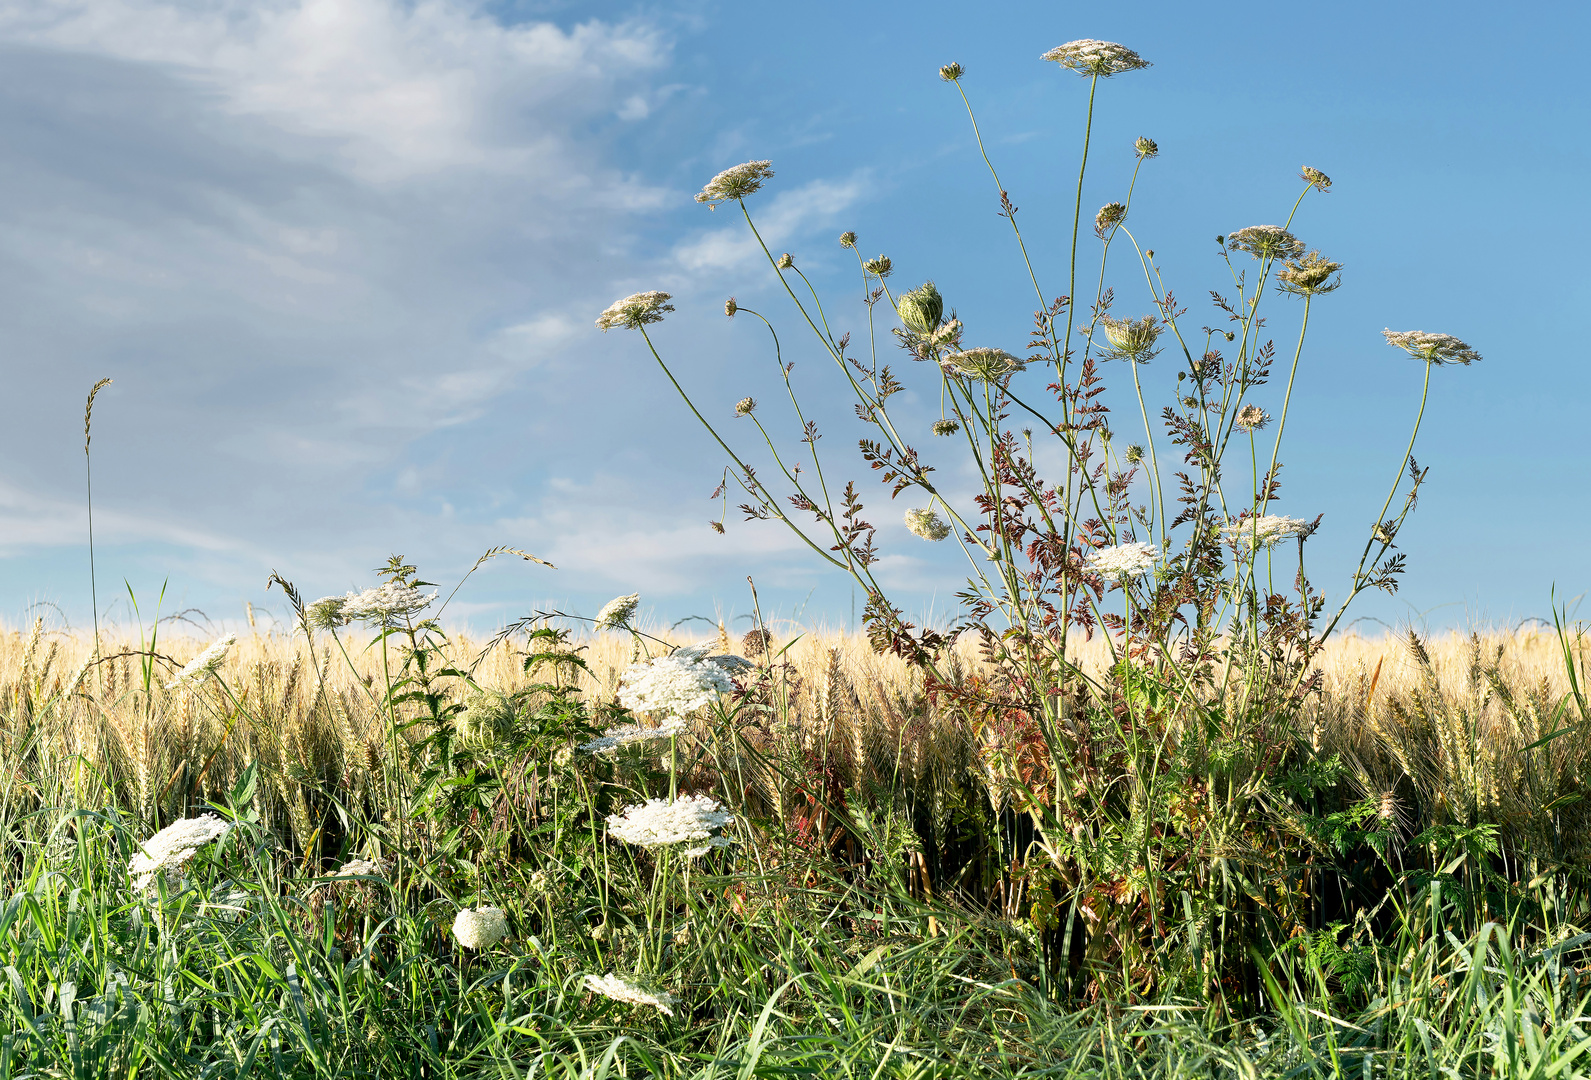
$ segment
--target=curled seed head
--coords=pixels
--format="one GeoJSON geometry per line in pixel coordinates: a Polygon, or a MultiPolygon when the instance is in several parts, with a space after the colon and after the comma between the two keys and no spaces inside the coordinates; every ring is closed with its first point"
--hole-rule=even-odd
{"type": "Polygon", "coordinates": [[[794,265],[792,255],[787,252],[781,255],[778,259],[776,265],[781,270],[791,269],[794,265]]]}
{"type": "Polygon", "coordinates": [[[732,318],[735,316],[739,309],[736,299],[732,296],[725,302],[724,309],[726,316],[732,318]]]}
{"type": "Polygon", "coordinates": [[[939,70],[940,77],[945,81],[954,82],[960,79],[964,73],[963,67],[958,63],[953,62],[941,67],[939,70]]]}
{"type": "Polygon", "coordinates": [[[742,417],[750,415],[754,412],[757,404],[754,398],[750,397],[746,397],[737,402],[735,409],[735,413],[737,417],[742,417]]]}
{"type": "Polygon", "coordinates": [[[892,271],[892,261],[887,255],[881,255],[862,264],[865,271],[880,278],[888,277],[892,271]]]}
{"type": "Polygon", "coordinates": [[[842,247],[850,248],[854,248],[857,238],[856,232],[847,230],[840,235],[839,242],[842,247]]]}
{"type": "Polygon", "coordinates": [[[897,303],[897,313],[905,327],[920,335],[931,334],[939,328],[943,315],[943,298],[931,280],[902,295],[897,303]]]}
{"type": "Polygon", "coordinates": [[[1135,140],[1135,150],[1138,157],[1146,159],[1158,156],[1158,147],[1156,142],[1148,137],[1140,136],[1135,140]]]}
{"type": "Polygon", "coordinates": [[[1125,205],[1119,202],[1112,202],[1103,206],[1096,215],[1095,227],[1096,235],[1103,239],[1106,233],[1112,228],[1124,220],[1127,209],[1125,205]]]}

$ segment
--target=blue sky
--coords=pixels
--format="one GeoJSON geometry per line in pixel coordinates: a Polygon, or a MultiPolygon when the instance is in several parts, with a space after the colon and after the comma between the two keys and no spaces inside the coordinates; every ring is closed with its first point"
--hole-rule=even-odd
{"type": "MultiPolygon", "coordinates": [[[[0,609],[14,625],[47,600],[79,626],[89,613],[80,410],[95,378],[115,378],[95,406],[95,515],[101,607],[126,590],[235,623],[245,604],[281,611],[263,583],[273,567],[313,596],[370,584],[370,569],[400,551],[449,586],[491,544],[515,544],[558,563],[557,571],[502,561],[478,573],[451,610],[482,629],[543,604],[590,612],[613,594],[639,589],[655,619],[745,614],[753,575],[766,611],[846,623],[852,592],[769,523],[707,528],[722,461],[630,333],[597,334],[591,321],[613,298],[644,288],[673,292],[678,310],[655,337],[707,410],[727,420],[738,397],[773,398],[766,339],[720,310],[731,293],[781,325],[835,472],[860,478],[902,606],[942,616],[962,577],[952,552],[918,542],[848,449],[862,432],[729,213],[710,213],[690,197],[715,171],[748,159],[772,159],[778,176],[751,204],[760,224],[830,298],[836,320],[862,330],[855,268],[834,238],[854,228],[868,254],[890,253],[902,284],[934,278],[978,341],[1021,351],[1034,303],[957,97],[935,71],[955,59],[1051,294],[1063,293],[1065,246],[1087,83],[1037,58],[1048,47],[1083,36],[1124,42],[1155,65],[1101,84],[1085,211],[1122,196],[1138,134],[1161,145],[1139,179],[1131,223],[1199,324],[1206,290],[1223,286],[1214,235],[1285,218],[1307,163],[1335,178],[1331,195],[1305,200],[1294,231],[1345,265],[1343,288],[1316,304],[1288,431],[1283,513],[1326,518],[1310,552],[1313,579],[1336,596],[1390,481],[1417,405],[1421,368],[1381,342],[1382,327],[1456,333],[1485,354],[1479,366],[1438,370],[1417,456],[1433,472],[1401,543],[1411,567],[1397,598],[1367,597],[1357,613],[1391,624],[1514,623],[1586,590],[1583,318],[1587,99],[1576,73],[1590,18],[1571,5],[1052,5],[404,4],[381,0],[0,3],[0,330],[12,405],[0,441],[0,609]]],[[[1125,261],[1111,264],[1120,313],[1148,311],[1125,261]]],[[[1297,304],[1268,300],[1279,344],[1296,332],[1297,304]]],[[[928,389],[896,399],[905,419],[938,415],[928,389]]],[[[1164,357],[1150,372],[1150,398],[1163,397],[1176,368],[1164,357]]]]}

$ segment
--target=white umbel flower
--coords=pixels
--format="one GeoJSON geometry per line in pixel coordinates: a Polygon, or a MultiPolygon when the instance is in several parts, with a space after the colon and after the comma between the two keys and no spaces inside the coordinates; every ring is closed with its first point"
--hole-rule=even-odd
{"type": "Polygon", "coordinates": [[[611,836],[640,847],[649,848],[704,841],[709,845],[693,847],[692,854],[705,853],[709,846],[725,846],[724,843],[713,843],[713,831],[734,823],[734,816],[713,798],[703,795],[681,797],[671,801],[653,798],[645,803],[629,807],[620,815],[613,815],[608,818],[608,831],[611,836]]]}
{"type": "Polygon", "coordinates": [[[904,523],[908,530],[922,539],[932,541],[942,541],[951,534],[951,527],[940,518],[935,511],[930,508],[908,509],[904,516],[904,523]]]}
{"type": "Polygon", "coordinates": [[[375,877],[385,877],[387,872],[386,862],[379,860],[353,859],[346,863],[336,871],[328,876],[335,878],[375,877]]]}
{"type": "Polygon", "coordinates": [[[711,209],[721,202],[741,199],[759,190],[764,181],[775,176],[769,160],[760,160],[743,163],[725,170],[713,177],[695,197],[697,202],[708,204],[711,209]]]}
{"type": "Polygon", "coordinates": [[[178,873],[200,848],[224,837],[232,826],[213,814],[195,818],[178,820],[155,834],[143,843],[129,862],[128,868],[135,890],[142,892],[151,889],[162,872],[178,873]]]}
{"type": "Polygon", "coordinates": [[[676,716],[684,716],[711,703],[719,694],[731,692],[733,685],[722,666],[703,659],[695,649],[679,649],[670,655],[631,665],[622,678],[617,700],[626,708],[636,712],[650,712],[676,716]]]}
{"type": "Polygon", "coordinates": [[[626,627],[638,608],[640,597],[638,592],[612,599],[599,610],[593,629],[618,629],[626,627]]]}
{"type": "Polygon", "coordinates": [[[653,741],[672,737],[684,732],[686,725],[685,718],[678,716],[672,716],[656,727],[644,727],[637,725],[625,725],[610,729],[602,735],[579,746],[579,751],[595,754],[611,754],[632,743],[653,741]]]}
{"type": "Polygon", "coordinates": [[[236,642],[236,635],[229,634],[214,642],[200,654],[188,663],[172,681],[166,684],[166,690],[175,690],[181,687],[192,686],[196,687],[212,676],[236,642]]]}
{"type": "Polygon", "coordinates": [[[1438,365],[1452,363],[1467,365],[1482,358],[1479,353],[1462,340],[1447,334],[1418,331],[1397,332],[1386,329],[1383,334],[1389,344],[1403,349],[1416,358],[1438,365]]]}
{"type": "Polygon", "coordinates": [[[395,582],[387,582],[380,586],[355,593],[351,591],[346,595],[340,614],[344,621],[360,621],[381,625],[419,613],[433,602],[437,595],[436,591],[426,594],[419,587],[401,585],[395,582]]]}
{"type": "Polygon", "coordinates": [[[672,312],[676,308],[667,302],[672,297],[667,293],[654,290],[630,295],[614,302],[597,317],[596,326],[605,332],[610,329],[622,327],[632,329],[639,329],[646,325],[661,322],[664,312],[672,312]]]}
{"type": "Polygon", "coordinates": [[[614,1000],[630,1004],[650,1006],[667,1015],[673,1016],[672,1006],[678,1003],[674,995],[663,991],[651,991],[611,974],[598,977],[589,974],[584,977],[585,988],[614,1000]]]}
{"type": "Polygon", "coordinates": [[[1259,515],[1245,517],[1225,523],[1224,530],[1231,541],[1251,552],[1274,547],[1283,540],[1294,536],[1307,535],[1310,530],[1308,522],[1301,519],[1275,515],[1259,515]]]}
{"type": "Polygon", "coordinates": [[[1108,77],[1118,73],[1145,68],[1151,65],[1132,50],[1116,43],[1090,39],[1081,39],[1061,45],[1042,54],[1041,59],[1057,63],[1084,76],[1108,77]]]}
{"type": "Polygon", "coordinates": [[[455,938],[461,946],[473,950],[481,950],[501,941],[507,934],[506,914],[496,906],[483,906],[475,909],[462,909],[455,918],[452,929],[455,938]]]}
{"type": "Polygon", "coordinates": [[[1121,583],[1140,577],[1151,571],[1159,553],[1155,546],[1140,542],[1129,542],[1094,550],[1087,559],[1088,568],[1108,580],[1121,583]]]}

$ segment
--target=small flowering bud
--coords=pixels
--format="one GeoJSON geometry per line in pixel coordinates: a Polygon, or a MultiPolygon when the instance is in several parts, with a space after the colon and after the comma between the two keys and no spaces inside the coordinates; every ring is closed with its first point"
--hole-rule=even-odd
{"type": "Polygon", "coordinates": [[[1226,340],[1231,343],[1235,338],[1235,333],[1231,331],[1224,332],[1226,340]]]}
{"type": "Polygon", "coordinates": [[[958,421],[942,419],[933,423],[932,428],[932,433],[936,436],[950,436],[956,433],[961,429],[958,421]]]}
{"type": "Polygon", "coordinates": [[[939,71],[940,77],[945,81],[954,82],[960,79],[964,73],[962,65],[953,62],[940,68],[939,71]]]}
{"type": "Polygon", "coordinates": [[[929,281],[901,296],[897,304],[897,313],[905,327],[921,335],[929,334],[938,329],[943,315],[943,299],[933,282],[929,281]]]}
{"type": "Polygon", "coordinates": [[[1224,235],[1217,235],[1215,239],[1217,244],[1219,246],[1224,248],[1226,239],[1224,235]]]}
{"type": "Polygon", "coordinates": [[[856,232],[848,230],[840,235],[839,242],[842,247],[850,248],[854,248],[857,238],[856,232]]]}
{"type": "Polygon", "coordinates": [[[1095,230],[1097,235],[1103,238],[1107,231],[1118,224],[1124,219],[1127,209],[1124,204],[1117,202],[1111,202],[1102,207],[1096,215],[1095,230]]]}
{"type": "Polygon", "coordinates": [[[1144,455],[1144,451],[1143,447],[1136,444],[1128,446],[1125,452],[1124,457],[1129,464],[1136,465],[1142,462],[1144,455]]]}
{"type": "Polygon", "coordinates": [[[1152,158],[1158,155],[1158,147],[1155,141],[1147,137],[1140,136],[1135,142],[1135,148],[1137,156],[1145,159],[1152,158]]]}
{"type": "Polygon", "coordinates": [[[792,269],[794,265],[793,258],[790,253],[786,252],[779,257],[776,264],[780,270],[792,269]]]}
{"type": "Polygon", "coordinates": [[[881,278],[887,277],[892,271],[892,260],[887,256],[881,255],[864,263],[863,267],[866,272],[881,278]]]}
{"type": "Polygon", "coordinates": [[[742,417],[750,415],[754,412],[757,404],[754,398],[750,397],[746,397],[737,402],[735,409],[735,413],[737,417],[742,417]]]}
{"type": "Polygon", "coordinates": [[[932,541],[940,541],[949,536],[952,530],[930,507],[920,509],[909,509],[905,512],[904,521],[908,530],[922,539],[932,541]]]}
{"type": "Polygon", "coordinates": [[[736,299],[732,296],[725,302],[724,310],[727,317],[733,318],[739,309],[736,299]]]}
{"type": "Polygon", "coordinates": [[[1300,178],[1304,179],[1322,193],[1328,193],[1332,183],[1329,176],[1317,169],[1306,165],[1301,168],[1300,178]]]}
{"type": "Polygon", "coordinates": [[[1155,255],[1154,249],[1147,249],[1145,254],[1148,259],[1152,260],[1155,255]]]}

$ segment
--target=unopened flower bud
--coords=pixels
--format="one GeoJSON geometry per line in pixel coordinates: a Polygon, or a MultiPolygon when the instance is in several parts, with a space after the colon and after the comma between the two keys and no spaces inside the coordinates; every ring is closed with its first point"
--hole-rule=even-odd
{"type": "Polygon", "coordinates": [[[1137,465],[1143,460],[1144,454],[1143,447],[1135,444],[1128,446],[1125,452],[1124,457],[1129,464],[1137,465]]]}
{"type": "Polygon", "coordinates": [[[897,304],[897,312],[904,326],[920,335],[927,335],[938,329],[943,315],[943,299],[933,282],[929,281],[901,296],[897,304]]]}
{"type": "Polygon", "coordinates": [[[791,269],[794,265],[793,258],[790,253],[786,252],[779,257],[776,265],[781,270],[791,269]]]}
{"type": "Polygon", "coordinates": [[[1317,169],[1306,165],[1301,168],[1300,178],[1304,179],[1317,189],[1323,193],[1329,192],[1332,182],[1329,176],[1317,169]]]}
{"type": "Polygon", "coordinates": [[[735,409],[735,413],[737,417],[742,417],[750,415],[754,412],[757,403],[753,397],[746,397],[737,402],[735,409]]]}
{"type": "Polygon", "coordinates": [[[733,318],[739,309],[736,299],[732,295],[725,303],[724,310],[727,317],[733,318]]]}
{"type": "Polygon", "coordinates": [[[892,270],[892,261],[887,255],[881,255],[862,264],[865,271],[880,278],[888,277],[892,270]]]}
{"type": "Polygon", "coordinates": [[[940,68],[939,71],[940,77],[945,81],[953,82],[959,80],[965,72],[961,64],[953,62],[940,68]]]}
{"type": "Polygon", "coordinates": [[[1117,202],[1111,202],[1102,207],[1097,213],[1095,226],[1096,234],[1102,237],[1112,227],[1118,224],[1124,219],[1127,209],[1124,204],[1117,202]]]}
{"type": "Polygon", "coordinates": [[[1157,156],[1158,152],[1158,147],[1155,141],[1147,137],[1140,136],[1135,142],[1135,149],[1138,156],[1145,159],[1157,156]]]}
{"type": "Polygon", "coordinates": [[[846,231],[840,235],[839,242],[842,247],[853,248],[856,243],[857,237],[855,231],[846,231]]]}

